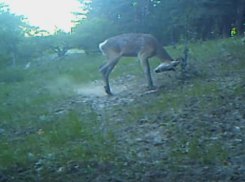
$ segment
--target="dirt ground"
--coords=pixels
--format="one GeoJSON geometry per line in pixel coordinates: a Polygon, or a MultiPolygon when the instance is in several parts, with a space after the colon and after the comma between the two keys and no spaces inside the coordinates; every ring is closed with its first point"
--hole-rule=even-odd
{"type": "MultiPolygon", "coordinates": [[[[179,111],[171,112],[171,109],[163,110],[159,109],[153,112],[148,113],[144,108],[149,106],[162,99],[164,93],[169,93],[181,87],[184,88],[196,83],[191,78],[179,79],[173,74],[168,74],[158,77],[155,81],[158,86],[158,91],[147,91],[143,84],[145,78],[139,79],[131,75],[123,76],[112,81],[111,85],[115,94],[113,97],[106,96],[102,87],[102,82],[94,83],[94,87],[87,86],[86,89],[82,89],[78,90],[80,96],[76,97],[74,101],[75,105],[84,102],[91,104],[97,113],[101,115],[101,130],[116,124],[121,127],[113,126],[118,140],[116,145],[120,146],[118,152],[118,161],[124,164],[119,167],[116,163],[100,164],[94,164],[95,166],[93,175],[88,175],[86,181],[93,181],[134,182],[136,181],[147,182],[228,182],[234,181],[240,182],[245,181],[245,98],[244,85],[242,73],[231,73],[225,76],[221,74],[214,78],[202,80],[202,84],[219,83],[219,92],[210,91],[197,97],[193,96],[186,96],[185,103],[179,111]],[[103,112],[114,112],[110,116],[110,123],[103,121],[103,112]],[[141,117],[132,117],[134,112],[128,108],[137,108],[137,110],[142,110],[141,117]],[[241,89],[238,95],[235,91],[241,89]],[[130,148],[124,151],[124,147],[130,148]]],[[[177,96],[181,104],[182,96],[180,92],[177,96]]]]}

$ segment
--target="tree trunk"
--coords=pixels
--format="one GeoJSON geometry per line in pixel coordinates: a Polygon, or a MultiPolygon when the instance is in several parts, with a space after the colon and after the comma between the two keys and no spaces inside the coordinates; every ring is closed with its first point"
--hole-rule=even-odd
{"type": "Polygon", "coordinates": [[[222,37],[225,38],[230,37],[231,29],[231,24],[232,24],[230,19],[228,18],[230,17],[223,16],[222,27],[222,37]]]}
{"type": "Polygon", "coordinates": [[[243,35],[244,31],[244,15],[245,11],[244,4],[242,3],[238,3],[237,7],[237,11],[236,24],[237,31],[238,35],[243,35]]]}
{"type": "Polygon", "coordinates": [[[212,21],[211,23],[212,20],[211,19],[207,19],[205,24],[203,25],[206,25],[202,27],[202,31],[201,36],[202,40],[204,40],[204,41],[209,39],[209,36],[211,32],[211,25],[212,21]]]}

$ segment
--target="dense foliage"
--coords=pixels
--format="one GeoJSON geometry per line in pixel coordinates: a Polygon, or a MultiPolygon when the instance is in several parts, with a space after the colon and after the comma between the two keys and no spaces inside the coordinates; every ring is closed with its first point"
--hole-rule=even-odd
{"type": "Polygon", "coordinates": [[[91,1],[87,0],[78,0],[81,4],[81,11],[74,13],[77,17],[72,32],[68,33],[56,28],[55,33],[51,34],[36,27],[29,25],[24,17],[13,14],[11,12],[6,4],[0,4],[0,66],[5,67],[11,65],[26,64],[33,61],[37,58],[43,57],[46,53],[53,54],[55,58],[62,59],[70,49],[75,48],[83,49],[87,53],[98,51],[98,44],[102,41],[111,36],[131,32],[150,33],[157,37],[163,45],[166,45],[189,41],[214,39],[231,36],[231,31],[233,30],[232,37],[234,34],[243,35],[244,30],[245,0],[149,0],[95,0],[91,1]]]}
{"type": "MultiPolygon", "coordinates": [[[[226,37],[230,36],[231,29],[235,27],[237,29],[237,33],[241,35],[244,31],[244,14],[245,0],[166,0],[106,0],[102,1],[98,0],[89,1],[79,0],[80,2],[87,3],[88,6],[84,6],[91,12],[88,17],[88,21],[99,16],[112,24],[120,30],[115,33],[140,32],[151,33],[158,37],[163,43],[167,44],[176,42],[182,39],[199,39],[204,40],[222,37],[226,37]]],[[[106,28],[111,31],[112,26],[106,28]]]]}

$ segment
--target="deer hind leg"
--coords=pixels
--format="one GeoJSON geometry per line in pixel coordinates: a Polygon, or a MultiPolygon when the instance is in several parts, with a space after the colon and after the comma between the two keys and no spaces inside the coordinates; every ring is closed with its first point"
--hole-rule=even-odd
{"type": "Polygon", "coordinates": [[[114,68],[115,66],[119,61],[121,57],[117,57],[115,58],[111,61],[109,61],[106,63],[100,66],[99,69],[102,75],[104,83],[105,87],[104,85],[105,92],[109,95],[113,95],[110,89],[109,78],[109,76],[111,72],[114,68]]]}
{"type": "Polygon", "coordinates": [[[141,64],[143,68],[147,81],[147,87],[150,89],[155,89],[155,87],[154,87],[151,75],[150,67],[148,57],[144,56],[145,55],[141,55],[138,57],[141,62],[141,64]]]}

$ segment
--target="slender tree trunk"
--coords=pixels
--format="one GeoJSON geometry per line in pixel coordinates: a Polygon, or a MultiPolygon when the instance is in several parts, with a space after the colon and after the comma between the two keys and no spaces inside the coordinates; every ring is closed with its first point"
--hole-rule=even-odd
{"type": "Polygon", "coordinates": [[[222,27],[222,37],[225,38],[230,37],[231,29],[231,24],[232,24],[230,19],[228,18],[230,17],[223,16],[222,27]]]}
{"type": "Polygon", "coordinates": [[[238,3],[237,7],[237,11],[236,24],[237,31],[238,35],[243,35],[244,31],[244,22],[245,8],[244,3],[238,3]]]}
{"type": "Polygon", "coordinates": [[[202,31],[202,40],[208,40],[209,39],[209,35],[211,31],[211,21],[213,20],[210,19],[205,20],[207,21],[205,24],[205,26],[203,26],[202,31]]]}

